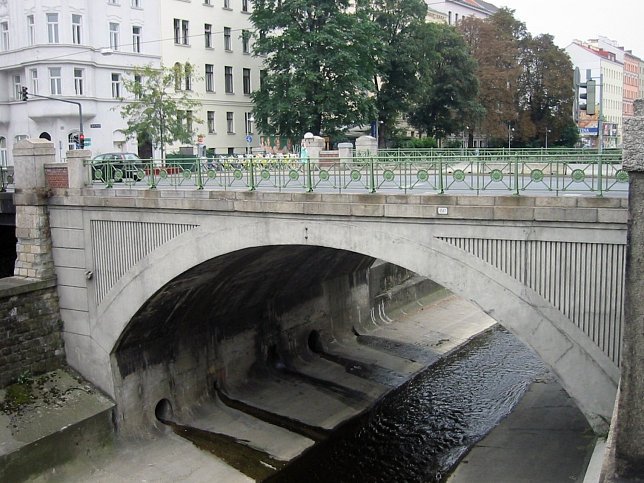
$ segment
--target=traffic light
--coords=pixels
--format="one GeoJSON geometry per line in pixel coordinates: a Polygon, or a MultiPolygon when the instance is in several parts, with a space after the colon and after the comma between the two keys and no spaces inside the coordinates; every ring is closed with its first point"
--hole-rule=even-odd
{"type": "Polygon", "coordinates": [[[588,115],[594,115],[596,110],[595,92],[596,82],[595,80],[588,80],[586,83],[586,91],[585,95],[586,103],[586,111],[588,115]]]}
{"type": "Polygon", "coordinates": [[[22,99],[23,101],[27,101],[28,99],[28,88],[25,86],[23,86],[22,89],[22,99]]]}
{"type": "Polygon", "coordinates": [[[78,138],[79,142],[79,147],[80,149],[84,149],[85,143],[85,137],[83,133],[81,133],[78,138]]]}

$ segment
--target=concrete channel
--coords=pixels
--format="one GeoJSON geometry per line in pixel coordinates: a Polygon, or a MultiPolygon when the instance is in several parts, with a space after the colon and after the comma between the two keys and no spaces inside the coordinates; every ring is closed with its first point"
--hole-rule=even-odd
{"type": "MultiPolygon", "coordinates": [[[[308,351],[292,354],[275,352],[266,356],[267,364],[251,368],[246,375],[228,382],[225,387],[211,387],[208,394],[187,408],[173,407],[171,402],[163,399],[156,404],[155,413],[160,423],[151,435],[136,437],[114,433],[107,443],[103,431],[99,442],[94,444],[89,440],[63,440],[50,436],[84,423],[75,416],[79,412],[68,411],[60,418],[59,429],[50,428],[40,437],[55,447],[61,444],[76,445],[76,451],[59,461],[54,458],[39,467],[29,465],[29,458],[47,458],[46,453],[27,454],[28,444],[15,444],[0,454],[7,468],[13,467],[16,481],[195,481],[219,481],[236,482],[262,480],[310,447],[344,422],[368,410],[385,394],[495,325],[495,321],[467,302],[436,286],[423,296],[401,297],[408,302],[374,307],[370,325],[324,338],[314,331],[309,334],[308,351]],[[204,450],[204,437],[213,447],[211,452],[204,450]],[[236,444],[249,450],[237,451],[236,444]],[[17,456],[22,450],[24,458],[17,456]]],[[[8,433],[16,434],[18,421],[0,421],[3,442],[8,433]]],[[[105,401],[99,393],[93,399],[105,401]]],[[[390,291],[388,298],[395,299],[390,291]]]]}

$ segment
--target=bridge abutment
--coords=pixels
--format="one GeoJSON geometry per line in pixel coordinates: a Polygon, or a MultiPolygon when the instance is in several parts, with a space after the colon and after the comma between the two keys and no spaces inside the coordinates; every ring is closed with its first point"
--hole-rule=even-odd
{"type": "Polygon", "coordinates": [[[604,469],[604,481],[640,480],[644,475],[644,266],[644,99],[635,100],[635,117],[625,120],[623,157],[625,170],[629,171],[629,213],[626,264],[625,309],[620,389],[609,444],[611,448],[604,469]]]}

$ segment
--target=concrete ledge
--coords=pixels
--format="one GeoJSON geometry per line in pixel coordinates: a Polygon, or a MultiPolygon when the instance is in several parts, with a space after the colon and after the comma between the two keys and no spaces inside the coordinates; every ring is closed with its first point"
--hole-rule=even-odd
{"type": "Polygon", "coordinates": [[[22,294],[36,291],[56,286],[57,282],[55,278],[45,280],[41,280],[22,277],[7,277],[0,279],[0,298],[5,298],[22,294]]]}

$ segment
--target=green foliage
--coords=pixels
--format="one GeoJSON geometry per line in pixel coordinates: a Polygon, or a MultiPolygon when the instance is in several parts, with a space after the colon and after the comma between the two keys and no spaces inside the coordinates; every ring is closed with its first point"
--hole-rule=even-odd
{"type": "Polygon", "coordinates": [[[489,139],[489,144],[507,145],[508,125],[512,126],[514,131],[512,144],[518,146],[544,146],[547,132],[549,144],[569,143],[574,136],[569,131],[564,137],[564,132],[572,121],[572,64],[566,53],[554,45],[552,35],[542,35],[533,38],[527,31],[525,24],[514,18],[513,11],[503,8],[494,15],[484,20],[469,17],[462,20],[460,27],[478,63],[476,74],[480,85],[480,100],[486,111],[479,128],[489,139]]]}
{"type": "Polygon", "coordinates": [[[436,139],[429,137],[425,137],[423,138],[414,138],[401,142],[399,147],[406,148],[416,149],[431,148],[437,148],[438,146],[436,139]]]}
{"type": "Polygon", "coordinates": [[[419,59],[419,72],[422,85],[418,97],[413,104],[408,116],[409,123],[429,136],[441,138],[451,133],[461,131],[469,124],[474,124],[483,110],[477,99],[479,85],[475,73],[477,64],[469,53],[468,48],[462,35],[451,26],[433,23],[425,23],[417,29],[417,42],[424,56],[419,59]]]}
{"type": "Polygon", "coordinates": [[[374,61],[380,50],[376,26],[367,19],[365,10],[361,8],[350,9],[348,0],[321,0],[314,3],[298,0],[284,2],[277,0],[257,0],[251,18],[259,34],[254,47],[257,55],[266,55],[267,70],[259,90],[253,93],[254,117],[259,129],[264,132],[273,132],[297,140],[307,131],[332,136],[349,126],[364,124],[375,118],[374,98],[371,94],[373,77],[376,73],[374,61]]]}
{"type": "Polygon", "coordinates": [[[187,114],[200,106],[200,102],[189,97],[189,92],[181,88],[188,79],[195,80],[193,67],[189,63],[181,64],[177,63],[171,68],[163,67],[157,70],[149,66],[141,68],[135,67],[131,75],[126,77],[123,82],[125,89],[134,97],[129,99],[119,99],[124,102],[118,107],[122,116],[127,122],[125,133],[130,137],[137,137],[140,141],[149,141],[157,148],[161,149],[162,157],[166,146],[175,142],[192,143],[195,135],[194,125],[202,121],[187,114]]]}

